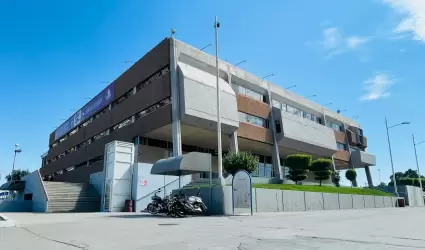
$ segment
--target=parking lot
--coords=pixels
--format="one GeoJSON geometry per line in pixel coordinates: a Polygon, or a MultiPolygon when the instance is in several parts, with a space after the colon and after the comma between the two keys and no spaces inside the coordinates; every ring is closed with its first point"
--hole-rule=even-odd
{"type": "Polygon", "coordinates": [[[379,209],[324,211],[283,213],[266,213],[253,216],[215,217],[194,217],[178,219],[163,217],[155,217],[147,214],[113,213],[81,214],[3,214],[16,222],[16,227],[2,228],[0,223],[0,249],[39,249],[50,250],[73,249],[97,249],[101,250],[118,249],[281,249],[416,249],[425,248],[425,235],[423,228],[425,221],[425,208],[387,208],[379,209]]]}

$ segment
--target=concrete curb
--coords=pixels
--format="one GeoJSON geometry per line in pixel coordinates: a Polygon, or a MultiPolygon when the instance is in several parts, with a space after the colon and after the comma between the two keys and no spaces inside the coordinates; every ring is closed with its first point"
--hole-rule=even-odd
{"type": "Polygon", "coordinates": [[[0,228],[4,228],[15,227],[16,225],[15,221],[14,221],[11,219],[1,214],[0,215],[0,228]]]}

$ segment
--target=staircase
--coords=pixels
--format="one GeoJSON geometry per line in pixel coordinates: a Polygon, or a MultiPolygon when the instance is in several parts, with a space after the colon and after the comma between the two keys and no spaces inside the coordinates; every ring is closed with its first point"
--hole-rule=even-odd
{"type": "MultiPolygon", "coordinates": [[[[192,181],[183,187],[184,188],[204,187],[209,186],[209,179],[203,178],[199,178],[192,180],[192,181]]],[[[220,185],[220,181],[217,179],[212,179],[211,185],[212,184],[214,186],[220,185]]]]}
{"type": "Polygon", "coordinates": [[[100,212],[100,197],[95,188],[91,184],[85,183],[77,183],[55,182],[44,181],[44,185],[49,199],[48,204],[48,212],[52,213],[59,212],[100,212]]]}

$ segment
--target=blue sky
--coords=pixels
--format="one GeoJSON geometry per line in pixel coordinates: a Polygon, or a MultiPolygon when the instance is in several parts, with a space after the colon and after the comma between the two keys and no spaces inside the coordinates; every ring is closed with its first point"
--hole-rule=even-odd
{"type": "MultiPolygon", "coordinates": [[[[415,167],[411,136],[414,132],[418,141],[425,140],[424,119],[419,109],[425,101],[423,97],[424,89],[421,79],[425,79],[423,58],[425,54],[425,2],[412,0],[344,1],[333,0],[311,1],[256,1],[226,0],[206,1],[90,1],[76,0],[72,1],[3,1],[0,5],[0,83],[1,87],[0,112],[0,167],[3,180],[5,173],[10,172],[13,159],[14,144],[19,142],[24,152],[18,156],[16,167],[34,170],[40,167],[40,155],[48,149],[48,134],[65,119],[92,97],[129,67],[124,61],[135,61],[170,33],[170,27],[177,30],[176,37],[199,48],[214,43],[213,21],[216,14],[221,22],[220,34],[220,57],[232,63],[247,60],[241,67],[259,76],[275,73],[269,80],[283,87],[297,85],[293,90],[302,96],[317,95],[313,100],[322,104],[332,102],[331,109],[347,109],[346,116],[358,116],[369,142],[368,152],[376,154],[378,165],[372,168],[375,183],[379,181],[377,168],[381,169],[381,179],[386,182],[391,171],[383,117],[387,116],[390,124],[408,121],[412,124],[398,127],[390,130],[396,171],[415,167]]],[[[425,144],[418,148],[419,159],[425,163],[425,144]]],[[[360,185],[365,182],[364,171],[358,171],[360,185]]],[[[214,53],[212,45],[205,51],[214,53]]]]}

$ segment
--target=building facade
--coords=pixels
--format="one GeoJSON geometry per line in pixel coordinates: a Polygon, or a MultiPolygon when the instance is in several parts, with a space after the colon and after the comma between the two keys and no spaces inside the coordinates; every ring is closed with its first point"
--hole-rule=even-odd
{"type": "MultiPolygon", "coordinates": [[[[90,174],[103,170],[104,144],[115,140],[133,142],[138,145],[138,160],[142,162],[153,163],[162,158],[194,151],[211,153],[213,157],[213,171],[217,173],[217,157],[216,116],[217,110],[215,57],[201,51],[173,38],[166,38],[139,60],[51,134],[49,140],[49,150],[42,158],[41,176],[47,180],[74,182],[88,182],[90,174]]],[[[222,147],[224,152],[241,150],[250,151],[260,157],[260,164],[253,176],[281,179],[285,179],[286,171],[284,160],[289,154],[304,153],[317,157],[332,157],[335,169],[364,168],[370,186],[372,182],[369,166],[375,165],[375,156],[366,152],[367,140],[359,124],[352,120],[269,82],[257,77],[226,62],[219,61],[219,84],[221,96],[222,147]]]]}

